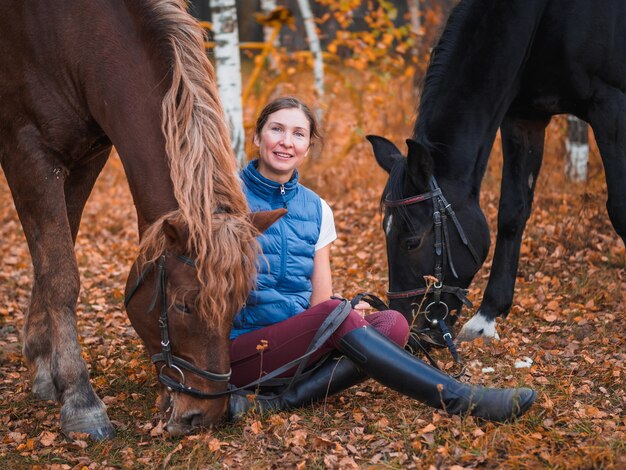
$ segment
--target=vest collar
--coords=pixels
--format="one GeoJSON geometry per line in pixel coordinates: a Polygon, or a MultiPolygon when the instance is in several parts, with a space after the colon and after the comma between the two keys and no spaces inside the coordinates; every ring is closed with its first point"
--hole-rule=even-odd
{"type": "Polygon", "coordinates": [[[287,183],[281,184],[265,177],[258,172],[258,160],[252,160],[241,172],[242,178],[247,188],[258,196],[270,202],[274,200],[283,202],[287,202],[295,196],[298,183],[299,175],[297,170],[295,170],[293,176],[287,183]],[[284,194],[281,194],[281,188],[284,188],[284,194]]]}

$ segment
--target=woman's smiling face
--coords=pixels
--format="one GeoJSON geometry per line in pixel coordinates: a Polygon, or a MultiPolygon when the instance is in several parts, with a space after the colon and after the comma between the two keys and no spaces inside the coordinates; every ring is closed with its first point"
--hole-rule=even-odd
{"type": "Polygon", "coordinates": [[[254,142],[259,148],[259,162],[258,171],[268,179],[281,183],[286,183],[291,179],[293,172],[297,169],[308,154],[311,142],[310,131],[310,123],[304,112],[297,108],[283,108],[269,115],[267,120],[259,134],[255,135],[254,142]]]}

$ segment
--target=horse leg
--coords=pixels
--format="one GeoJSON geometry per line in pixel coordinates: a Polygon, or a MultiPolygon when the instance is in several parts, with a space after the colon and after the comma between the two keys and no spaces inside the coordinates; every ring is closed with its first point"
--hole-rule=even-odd
{"type": "Polygon", "coordinates": [[[114,431],[106,414],[105,407],[90,385],[87,368],[81,354],[77,336],[75,311],[79,290],[79,275],[73,247],[73,239],[66,207],[64,185],[67,173],[63,167],[53,165],[55,160],[40,150],[36,150],[32,159],[25,155],[4,163],[4,169],[27,240],[31,254],[34,271],[34,278],[30,304],[25,320],[24,331],[24,357],[34,376],[34,393],[45,398],[53,398],[63,404],[61,410],[61,426],[64,433],[77,432],[88,432],[95,440],[113,436],[114,431]]]}
{"type": "Polygon", "coordinates": [[[81,165],[73,166],[65,181],[64,189],[67,215],[73,242],[75,243],[83,211],[87,200],[99,175],[107,161],[111,151],[111,146],[107,145],[90,156],[86,157],[81,165]]]}
{"type": "Polygon", "coordinates": [[[494,257],[488,282],[484,295],[482,304],[476,315],[465,324],[459,334],[460,340],[470,340],[480,336],[498,338],[494,319],[499,316],[506,317],[512,304],[522,236],[530,214],[536,183],[542,162],[545,132],[549,119],[541,120],[528,120],[506,116],[501,126],[501,134],[503,150],[503,167],[498,218],[498,229],[494,257]]]}
{"type": "MultiPolygon", "coordinates": [[[[65,180],[64,189],[67,215],[73,242],[75,244],[83,209],[97,178],[108,158],[111,148],[110,146],[97,152],[93,157],[89,157],[87,162],[73,168],[65,180]]],[[[49,362],[39,361],[33,380],[32,391],[39,398],[45,400],[58,400],[50,368],[49,362]]]]}
{"type": "Polygon", "coordinates": [[[604,167],[607,186],[608,197],[606,205],[610,220],[616,232],[626,245],[626,188],[623,184],[626,180],[626,97],[622,91],[608,86],[598,90],[589,109],[589,122],[592,128],[601,156],[604,167]]]}

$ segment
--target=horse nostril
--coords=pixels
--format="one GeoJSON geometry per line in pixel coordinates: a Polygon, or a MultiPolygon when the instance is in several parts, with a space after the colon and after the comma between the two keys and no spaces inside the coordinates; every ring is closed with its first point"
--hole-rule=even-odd
{"type": "Polygon", "coordinates": [[[207,414],[197,413],[192,416],[190,423],[193,429],[196,430],[200,429],[205,430],[214,428],[214,424],[207,414]]]}
{"type": "Polygon", "coordinates": [[[191,412],[187,413],[182,417],[181,421],[192,430],[196,430],[199,428],[205,428],[210,427],[205,415],[201,412],[197,411],[195,412],[191,412]]]}
{"type": "Polygon", "coordinates": [[[198,430],[202,425],[203,415],[199,412],[188,412],[183,415],[173,419],[171,418],[166,428],[169,433],[174,436],[181,436],[188,435],[198,430]]]}

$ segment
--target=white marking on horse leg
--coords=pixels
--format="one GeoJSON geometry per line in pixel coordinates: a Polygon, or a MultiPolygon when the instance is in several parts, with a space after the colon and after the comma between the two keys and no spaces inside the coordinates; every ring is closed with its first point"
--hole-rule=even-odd
{"type": "Polygon", "coordinates": [[[528,177],[528,186],[532,191],[534,179],[534,176],[531,172],[528,177]]]}
{"type": "Polygon", "coordinates": [[[486,317],[479,312],[470,319],[462,328],[458,335],[457,339],[461,341],[470,341],[479,337],[483,337],[496,339],[500,339],[496,329],[496,323],[494,319],[490,319],[486,317]]]}

